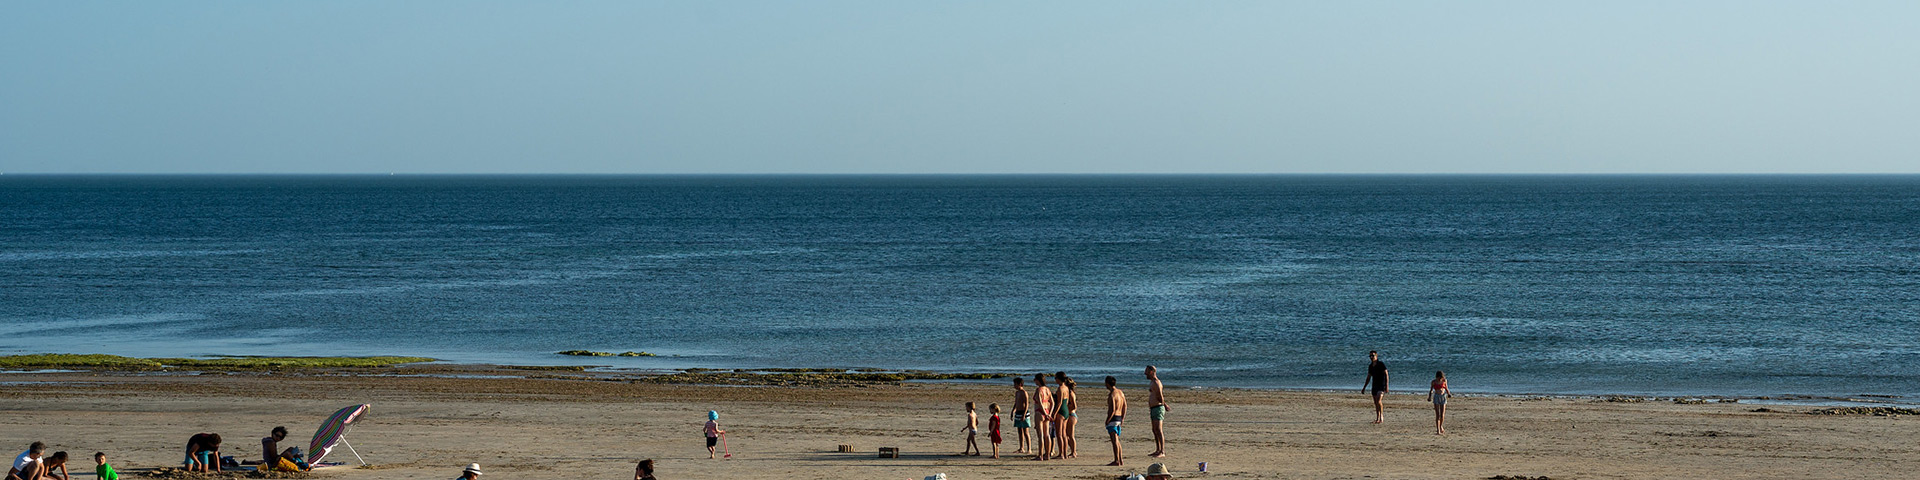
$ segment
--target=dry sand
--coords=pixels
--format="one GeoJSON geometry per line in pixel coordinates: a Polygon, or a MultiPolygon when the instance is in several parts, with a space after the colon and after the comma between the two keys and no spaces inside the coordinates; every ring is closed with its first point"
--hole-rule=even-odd
{"type": "MultiPolygon", "coordinates": [[[[0,373],[0,444],[22,449],[35,439],[76,456],[76,477],[91,477],[90,453],[105,450],[123,473],[176,463],[188,435],[207,430],[227,437],[225,455],[258,456],[258,439],[276,424],[295,430],[290,442],[303,444],[327,413],[353,403],[372,403],[371,411],[348,438],[373,467],[332,469],[315,477],[346,479],[452,479],[470,461],[482,464],[489,480],[514,478],[625,479],[638,459],[654,458],[663,479],[918,479],[941,471],[953,479],[1110,479],[1147,468],[1152,445],[1144,408],[1133,413],[1125,429],[1126,467],[1106,467],[1111,455],[1102,427],[1105,390],[1081,387],[1080,458],[1060,461],[951,456],[962,448],[963,402],[977,401],[983,410],[981,441],[985,447],[985,404],[1011,402],[1011,387],[950,384],[912,384],[863,387],[712,387],[533,378],[456,378],[347,375],[0,373]],[[699,429],[707,409],[720,410],[735,459],[708,461],[699,429]],[[881,446],[900,447],[906,454],[898,459],[875,458],[881,446]],[[835,453],[839,444],[854,444],[858,453],[835,453]]],[[[1808,408],[1766,406],[1780,412],[1756,412],[1751,404],[1612,403],[1588,399],[1454,398],[1447,437],[1433,436],[1431,407],[1415,395],[1390,395],[1387,424],[1375,426],[1365,395],[1172,388],[1168,463],[1179,478],[1486,478],[1498,475],[1547,476],[1556,479],[1629,478],[1915,478],[1920,469],[1920,417],[1807,415],[1808,408]],[[1212,474],[1195,473],[1199,461],[1211,462],[1212,474]]],[[[1128,386],[1135,403],[1146,397],[1139,386],[1128,386]]],[[[354,460],[343,448],[331,460],[354,460]]]]}

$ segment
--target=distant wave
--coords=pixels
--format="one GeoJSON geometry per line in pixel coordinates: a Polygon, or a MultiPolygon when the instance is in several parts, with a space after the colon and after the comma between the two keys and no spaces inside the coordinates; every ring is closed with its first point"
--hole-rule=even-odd
{"type": "Polygon", "coordinates": [[[237,249],[233,250],[118,250],[96,251],[66,251],[0,252],[0,262],[12,262],[54,260],[123,259],[124,258],[159,257],[188,257],[249,254],[262,252],[266,250],[252,249],[237,249]]]}

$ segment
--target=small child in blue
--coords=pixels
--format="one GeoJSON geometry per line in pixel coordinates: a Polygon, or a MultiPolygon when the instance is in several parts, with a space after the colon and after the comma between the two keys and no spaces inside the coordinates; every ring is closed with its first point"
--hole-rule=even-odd
{"type": "Polygon", "coordinates": [[[725,430],[722,430],[717,422],[718,416],[717,411],[708,411],[708,420],[705,424],[703,430],[706,440],[706,447],[709,452],[710,459],[715,459],[715,447],[719,444],[720,436],[726,434],[725,430]]]}

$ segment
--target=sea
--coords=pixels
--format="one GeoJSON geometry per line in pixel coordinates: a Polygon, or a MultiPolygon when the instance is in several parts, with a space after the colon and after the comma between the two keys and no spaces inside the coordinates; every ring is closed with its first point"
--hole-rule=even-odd
{"type": "Polygon", "coordinates": [[[733,176],[62,176],[0,175],[0,353],[103,353],[134,356],[300,355],[417,355],[464,363],[591,365],[640,370],[691,368],[865,368],[979,372],[1061,371],[1138,383],[1147,364],[1180,386],[1355,390],[1362,387],[1369,350],[1382,353],[1396,390],[1420,391],[1439,370],[1462,392],[1589,395],[1841,396],[1906,400],[1920,399],[1920,176],[1023,175],[733,176]],[[656,354],[650,357],[572,357],[555,353],[575,349],[656,354]]]}

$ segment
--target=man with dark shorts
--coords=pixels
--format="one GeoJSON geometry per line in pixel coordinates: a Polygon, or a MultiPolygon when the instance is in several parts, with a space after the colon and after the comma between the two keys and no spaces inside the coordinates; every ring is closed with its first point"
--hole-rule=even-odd
{"type": "Polygon", "coordinates": [[[1371,423],[1380,424],[1384,422],[1384,409],[1383,400],[1388,388],[1388,371],[1386,365],[1380,359],[1378,351],[1369,351],[1370,363],[1366,380],[1363,384],[1363,392],[1368,391],[1369,385],[1377,419],[1371,423]]]}

